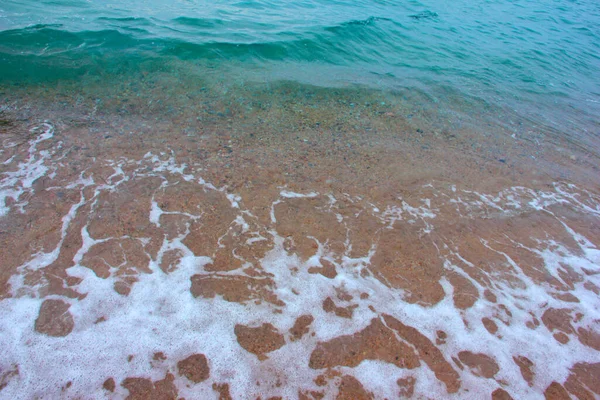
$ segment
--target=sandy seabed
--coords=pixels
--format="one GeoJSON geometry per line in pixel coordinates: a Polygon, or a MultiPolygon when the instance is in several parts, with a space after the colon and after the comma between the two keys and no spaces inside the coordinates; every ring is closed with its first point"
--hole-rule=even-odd
{"type": "Polygon", "coordinates": [[[179,122],[124,114],[114,115],[16,106],[4,108],[6,119],[0,128],[0,398],[263,399],[439,399],[450,398],[473,399],[592,399],[600,397],[600,193],[597,157],[567,142],[526,131],[449,130],[406,122],[398,110],[386,109],[373,115],[352,115],[358,126],[342,129],[318,123],[285,131],[271,130],[268,117],[284,125],[290,112],[257,117],[251,123],[227,114],[180,130],[179,122]]]}

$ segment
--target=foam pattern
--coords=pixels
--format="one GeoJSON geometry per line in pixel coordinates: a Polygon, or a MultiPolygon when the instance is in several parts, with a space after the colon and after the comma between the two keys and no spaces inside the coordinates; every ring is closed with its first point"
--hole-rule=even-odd
{"type": "Polygon", "coordinates": [[[176,154],[149,153],[140,159],[99,160],[72,180],[53,179],[61,144],[41,150],[40,146],[54,135],[50,123],[36,128],[26,152],[4,163],[16,167],[3,173],[0,185],[1,216],[28,212],[27,198],[35,195],[34,182],[45,175],[54,181],[48,190],[75,193],[77,198],[62,217],[58,242],[51,250],[34,252],[10,277],[10,295],[0,301],[0,368],[1,398],[124,398],[129,391],[119,384],[129,377],[145,377],[157,382],[172,372],[180,398],[219,398],[211,385],[228,382],[233,399],[277,396],[296,399],[300,391],[322,391],[329,399],[336,395],[341,376],[351,375],[378,399],[399,397],[398,379],[413,378],[415,398],[486,398],[500,386],[516,398],[543,398],[543,390],[554,381],[564,383],[576,363],[600,363],[600,351],[577,337],[581,330],[600,333],[600,298],[593,288],[600,288],[600,251],[569,215],[599,224],[600,197],[575,186],[559,182],[543,191],[511,186],[497,193],[481,193],[433,182],[423,187],[418,197],[392,199],[385,204],[373,204],[363,196],[315,191],[297,192],[282,186],[271,200],[268,220],[262,219],[248,206],[242,196],[203,180],[200,165],[178,164],[176,154]],[[384,316],[388,315],[415,329],[438,349],[458,375],[459,389],[452,393],[423,358],[416,369],[402,368],[381,359],[366,359],[354,366],[338,365],[323,385],[314,382],[325,370],[311,368],[311,355],[320,344],[361,332],[377,319],[401,342],[418,351],[415,340],[405,340],[384,316]],[[437,281],[444,293],[438,302],[411,301],[412,287],[399,284],[373,266],[383,238],[402,226],[434,245],[444,271],[437,281]],[[231,240],[238,245],[231,255],[242,267],[214,272],[215,253],[200,254],[190,247],[189,236],[198,229],[209,230],[210,201],[178,210],[166,205],[170,191],[184,185],[219,202],[232,221],[217,242],[216,249],[226,249],[231,240]],[[484,228],[472,234],[477,237],[493,221],[534,214],[542,216],[555,225],[542,225],[538,235],[520,240],[517,234],[492,234],[476,238],[474,243],[503,268],[482,269],[467,246],[459,245],[440,220],[482,221],[484,228]],[[94,216],[101,215],[103,204],[136,184],[148,185],[147,196],[137,198],[136,210],[143,210],[152,237],[127,235],[109,236],[94,233],[94,216]],[[314,232],[281,233],[282,210],[291,205],[332,217],[332,224],[345,233],[340,246],[314,232]],[[264,294],[233,302],[217,289],[213,296],[195,295],[190,289],[196,275],[247,279],[249,290],[266,282],[276,300],[269,301],[264,294]],[[44,278],[32,283],[28,276],[56,264],[71,234],[80,238],[65,274],[79,282],[69,286],[82,296],[69,296],[48,292],[44,278]],[[235,333],[236,325],[256,327],[268,322],[285,337],[285,344],[260,358],[241,347],[235,333]],[[60,337],[47,336],[34,329],[43,302],[49,299],[67,302],[74,324],[70,334],[60,337]],[[197,352],[209,359],[210,379],[196,384],[177,374],[177,362],[197,352]],[[566,344],[553,339],[554,330],[539,322],[548,310],[565,310],[572,318],[566,344]],[[104,257],[104,274],[85,263],[96,248],[118,242],[125,256],[115,263],[104,257]],[[358,253],[353,227],[360,218],[370,218],[379,226],[366,250],[358,253]],[[488,378],[481,363],[466,364],[460,353],[484,354],[497,364],[497,372],[488,378]],[[308,314],[314,318],[309,333],[294,341],[288,333],[299,316],[308,314]],[[533,363],[534,380],[527,383],[513,358],[523,356],[533,363]],[[458,280],[473,288],[469,307],[457,307],[458,280]],[[337,307],[351,309],[350,319],[324,310],[323,301],[331,297],[337,307]],[[269,244],[262,258],[253,261],[239,249],[269,244]],[[308,271],[328,264],[334,265],[337,273],[333,278],[308,271]],[[300,238],[314,244],[307,258],[293,248],[301,248],[300,238]],[[542,261],[537,266],[515,256],[522,250],[542,261]],[[101,387],[108,377],[118,382],[113,393],[101,387]],[[179,255],[168,272],[162,267],[169,254],[179,255]],[[481,322],[484,317],[494,321],[497,330],[493,335],[481,322]],[[114,290],[118,282],[128,282],[128,294],[114,290]],[[142,249],[142,256],[130,258],[132,248],[142,249]],[[346,212],[341,203],[352,205],[357,213],[346,212]],[[166,231],[175,219],[178,229],[166,231]],[[167,359],[152,357],[161,351],[167,359]],[[440,330],[448,336],[440,341],[440,330]],[[120,274],[124,267],[134,271],[120,274]],[[156,250],[147,250],[156,241],[156,250]]]}

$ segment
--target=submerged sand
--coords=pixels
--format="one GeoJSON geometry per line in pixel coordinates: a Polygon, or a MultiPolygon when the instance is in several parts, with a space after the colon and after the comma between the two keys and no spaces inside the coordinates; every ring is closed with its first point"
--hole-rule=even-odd
{"type": "Polygon", "coordinates": [[[527,126],[509,132],[505,127],[410,119],[401,110],[387,107],[339,105],[340,121],[307,108],[277,109],[246,115],[223,112],[192,121],[130,113],[97,113],[92,109],[21,102],[5,109],[1,136],[0,215],[0,339],[0,398],[256,399],[510,398],[589,399],[600,397],[600,192],[597,155],[573,142],[527,126]]]}

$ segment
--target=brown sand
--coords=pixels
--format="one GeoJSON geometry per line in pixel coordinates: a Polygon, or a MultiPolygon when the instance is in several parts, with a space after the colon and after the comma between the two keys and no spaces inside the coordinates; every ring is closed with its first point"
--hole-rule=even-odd
{"type": "MultiPolygon", "coordinates": [[[[486,136],[472,129],[443,131],[414,126],[391,111],[363,121],[370,129],[325,129],[307,122],[303,128],[272,132],[255,121],[228,119],[205,123],[182,135],[177,121],[150,121],[139,116],[96,115],[92,120],[74,110],[45,114],[40,110],[29,111],[28,122],[17,122],[1,129],[3,171],[13,171],[29,157],[29,143],[40,131],[30,131],[42,118],[53,122],[55,137],[39,143],[36,152],[48,150],[52,174],[41,177],[15,201],[8,199],[9,213],[0,219],[0,298],[35,296],[45,298],[35,322],[36,332],[56,337],[67,337],[78,324],[69,310],[70,303],[87,295],[77,287],[81,281],[66,270],[79,262],[103,279],[114,279],[114,291],[126,297],[145,274],[149,274],[163,242],[184,235],[183,244],[196,256],[210,257],[212,261],[190,278],[190,291],[196,299],[219,299],[252,307],[268,305],[276,313],[288,313],[275,276],[263,267],[263,259],[275,246],[274,232],[283,239],[286,253],[298,256],[299,264],[287,266],[293,277],[311,257],[328,254],[306,271],[329,281],[336,294],[320,299],[323,311],[351,326],[358,311],[370,309],[372,320],[328,341],[314,341],[312,333],[319,321],[311,310],[301,310],[289,332],[268,322],[232,327],[241,352],[251,352],[262,362],[291,343],[306,343],[310,367],[320,374],[315,387],[298,388],[299,398],[379,399],[348,372],[367,360],[377,360],[407,371],[426,365],[450,395],[469,388],[462,373],[497,382],[487,395],[494,399],[511,399],[511,383],[498,378],[503,366],[489,354],[467,350],[449,352],[446,343],[454,339],[454,331],[422,331],[379,309],[366,292],[349,291],[335,278],[350,268],[343,257],[370,259],[353,267],[357,277],[374,278],[407,303],[433,307],[450,295],[445,285],[453,287],[452,305],[463,313],[467,327],[467,312],[482,301],[490,311],[479,322],[491,336],[499,337],[517,321],[500,290],[504,287],[518,289],[534,282],[565,307],[525,310],[531,314],[526,330],[548,330],[547,341],[578,341],[591,352],[600,351],[600,331],[579,324],[583,317],[575,287],[599,294],[598,286],[590,280],[599,270],[580,271],[564,263],[555,275],[547,270],[540,252],[550,239],[572,254],[584,257],[581,245],[564,226],[572,228],[596,246],[600,246],[600,218],[583,210],[598,204],[600,189],[597,177],[598,158],[554,139],[541,144],[495,132],[486,136]],[[116,177],[110,160],[143,160],[146,153],[172,155],[177,165],[187,164],[187,173],[201,167],[201,177],[225,192],[207,190],[172,173],[153,173],[151,165],[122,163],[124,175],[116,177]],[[572,182],[577,201],[550,204],[542,212],[521,201],[522,208],[511,207],[509,198],[486,202],[480,197],[523,185],[523,198],[556,191],[572,182]],[[36,252],[60,251],[53,262],[40,269],[21,268],[36,252]],[[233,222],[240,215],[224,194],[237,194],[250,228],[245,231],[233,222]],[[76,260],[85,226],[90,237],[99,241],[76,260]],[[153,200],[162,211],[159,227],[150,221],[148,215],[153,200]],[[314,197],[280,198],[283,189],[299,193],[319,193],[314,197]],[[22,274],[25,284],[15,293],[8,280],[16,274],[22,274]],[[67,186],[81,177],[93,179],[94,184],[83,189],[67,186]],[[413,209],[395,220],[393,210],[405,203],[413,209]],[[69,225],[63,226],[64,217],[79,203],[69,225]],[[501,157],[491,159],[483,149],[502,152],[501,157]],[[118,190],[97,191],[101,185],[116,185],[118,190]],[[425,209],[435,209],[435,219],[421,214],[425,209]],[[421,199],[430,199],[433,205],[427,208],[421,199]]],[[[116,383],[128,391],[130,399],[176,399],[180,376],[194,383],[206,382],[220,399],[231,399],[229,383],[211,379],[211,359],[191,348],[159,381],[134,375],[116,383]]],[[[576,363],[567,379],[539,388],[538,367],[523,354],[510,355],[525,384],[550,399],[600,397],[599,363],[576,363]]],[[[160,257],[160,267],[166,275],[177,270],[184,253],[173,248],[160,257]]],[[[397,396],[410,397],[416,394],[417,377],[397,378],[397,396]]],[[[19,373],[19,368],[0,372],[0,390],[19,373]]],[[[104,382],[104,390],[113,393],[116,382],[111,377],[104,382]]],[[[304,296],[300,288],[290,288],[295,295],[304,296]]]]}

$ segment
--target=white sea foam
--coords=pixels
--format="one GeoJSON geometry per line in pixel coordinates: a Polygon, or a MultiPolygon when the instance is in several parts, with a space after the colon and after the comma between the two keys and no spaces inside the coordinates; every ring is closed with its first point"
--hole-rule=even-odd
{"type": "MultiPolygon", "coordinates": [[[[33,183],[38,179],[46,175],[49,167],[45,165],[46,161],[52,156],[51,152],[47,150],[38,151],[37,148],[40,143],[53,137],[54,133],[54,127],[47,122],[38,127],[32,128],[30,132],[37,136],[28,142],[27,158],[18,163],[16,171],[9,171],[1,173],[0,188],[0,216],[6,215],[9,211],[10,207],[5,203],[9,197],[16,203],[15,205],[21,212],[28,201],[21,199],[23,193],[31,192],[33,183]],[[39,132],[43,130],[41,134],[39,132]]],[[[12,158],[3,164],[5,165],[14,158],[12,158]]]]}
{"type": "Polygon", "coordinates": [[[313,198],[318,196],[319,194],[315,192],[312,192],[305,194],[293,192],[291,191],[283,190],[280,192],[280,196],[284,198],[313,198]]]}

